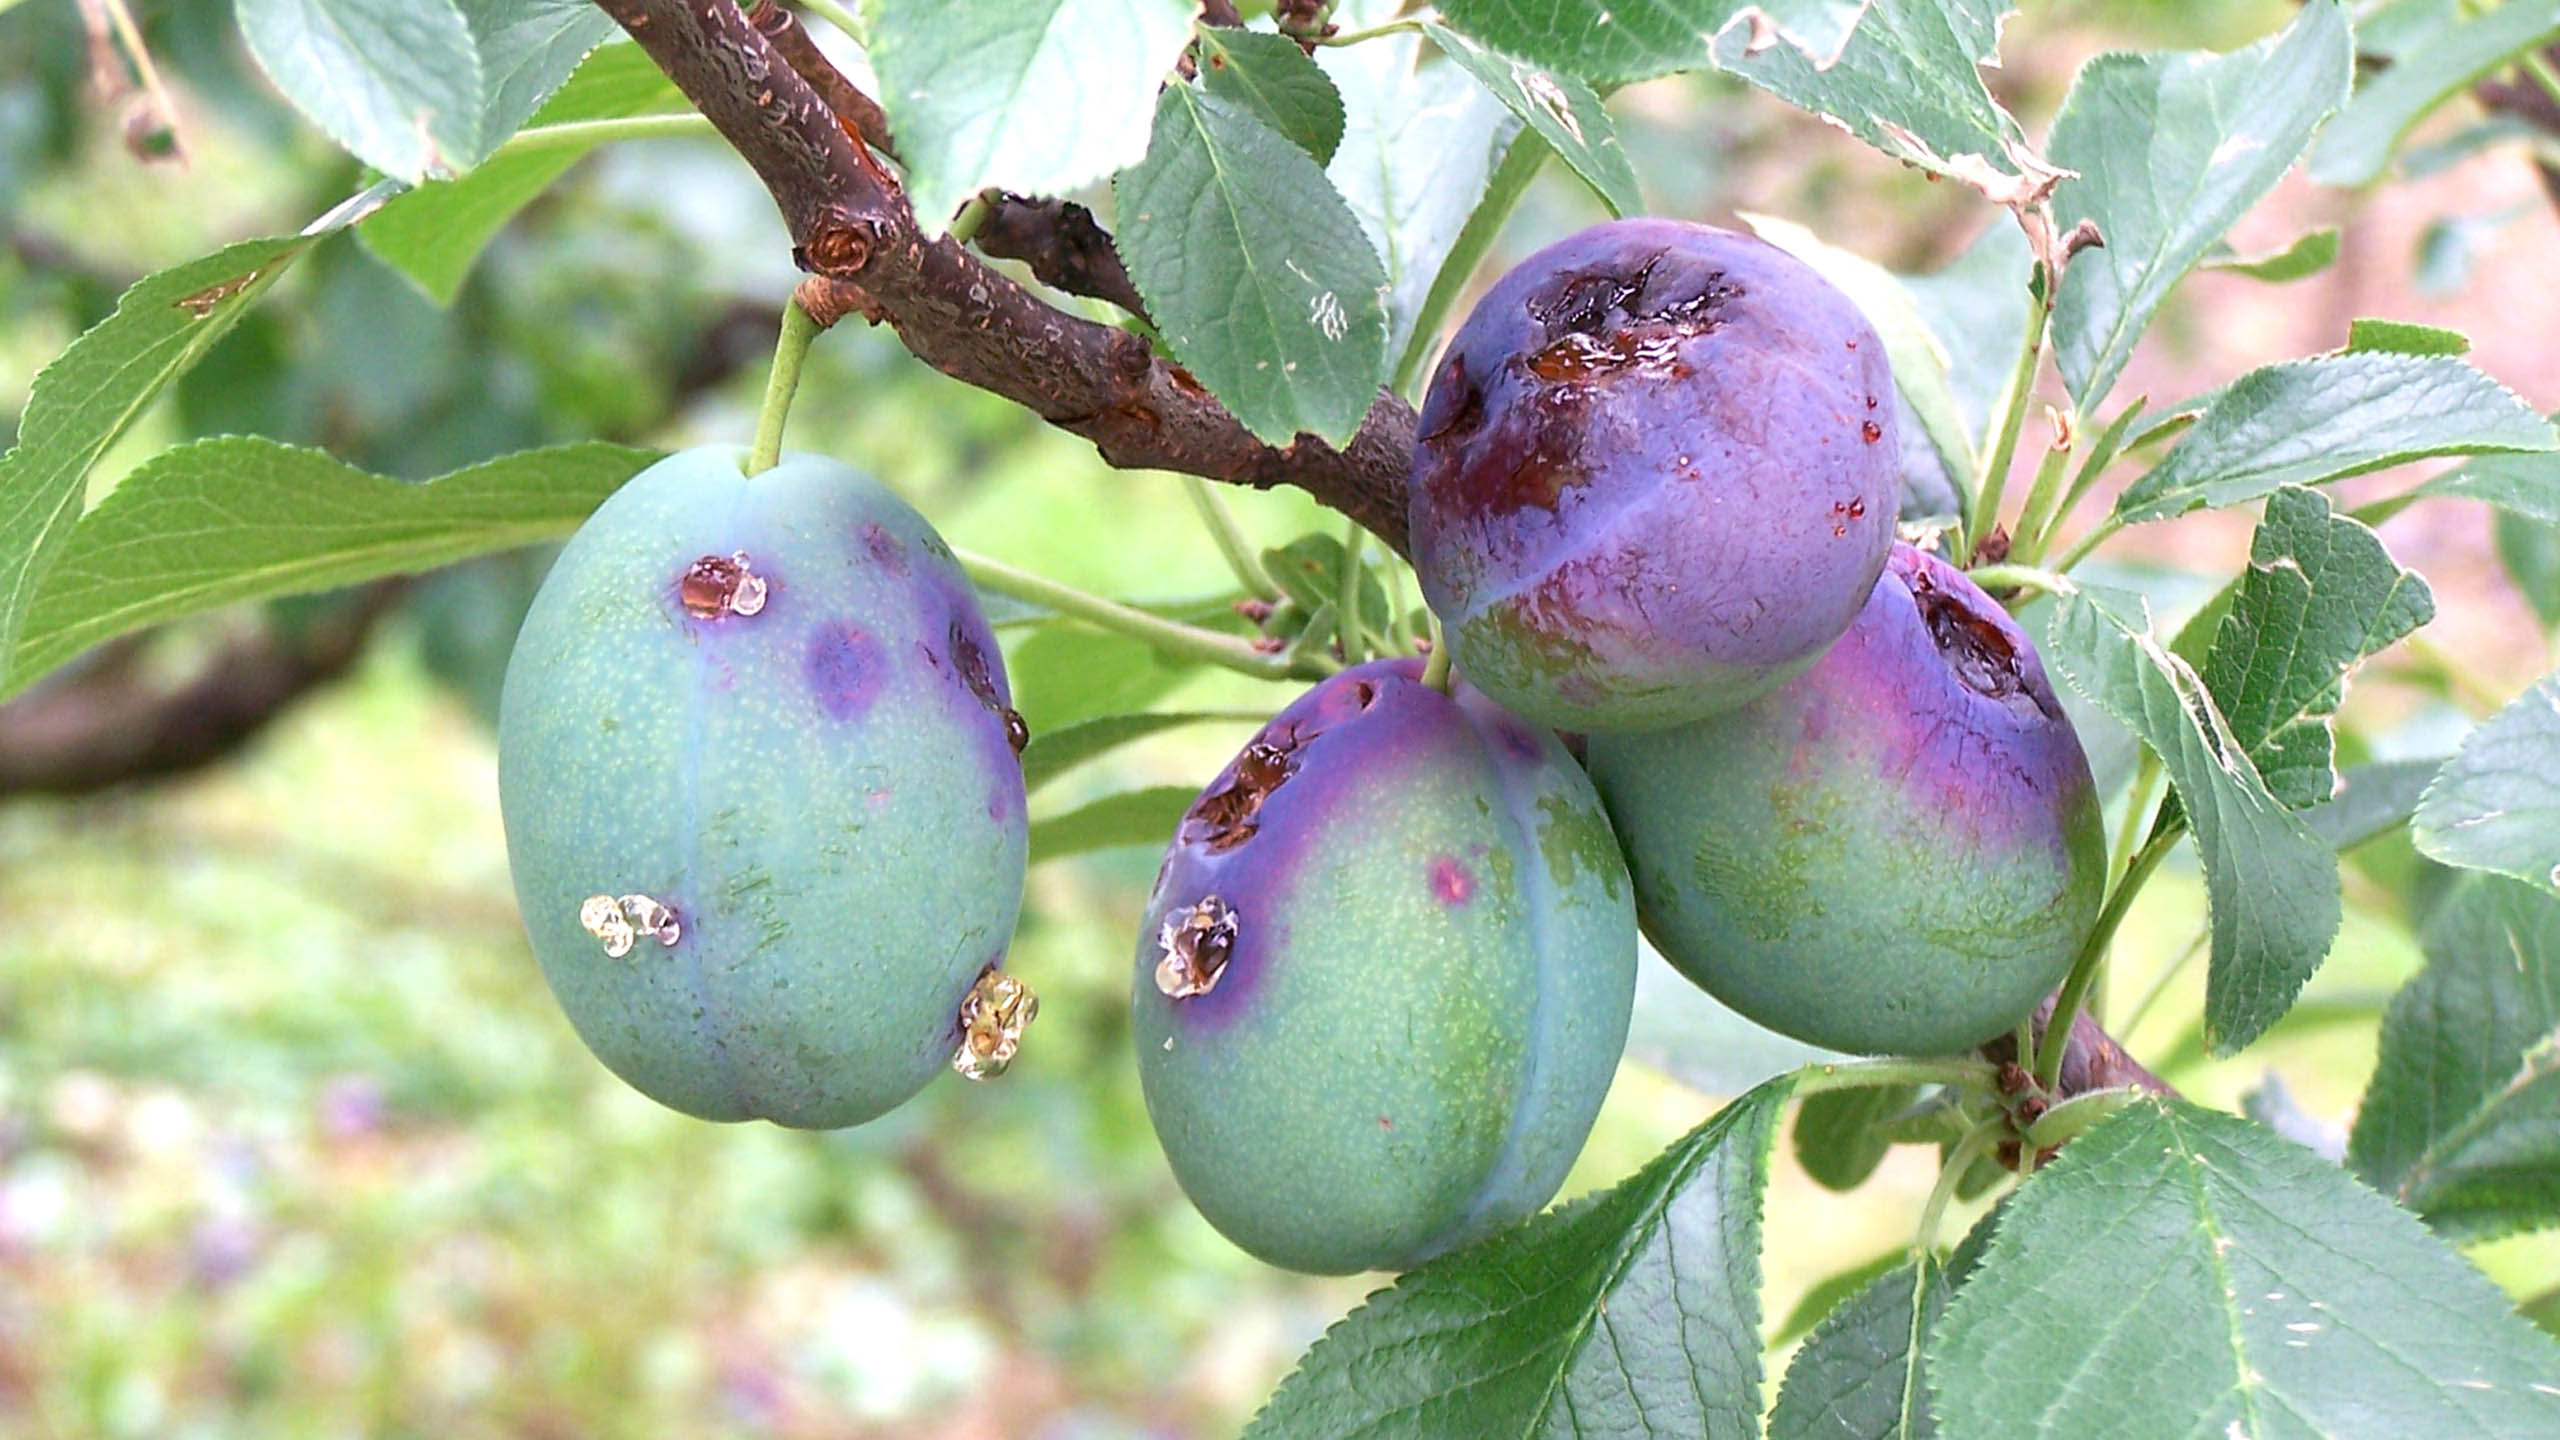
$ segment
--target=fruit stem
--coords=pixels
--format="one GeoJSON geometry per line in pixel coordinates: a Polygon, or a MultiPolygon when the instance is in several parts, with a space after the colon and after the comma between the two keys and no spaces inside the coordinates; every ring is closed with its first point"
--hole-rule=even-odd
{"type": "MultiPolygon", "coordinates": [[[[2048,446],[2035,474],[2021,512],[2019,523],[2012,537],[2011,557],[2030,564],[2042,554],[2036,537],[2049,526],[2053,509],[2060,497],[2061,480],[2072,452],[2072,444],[2059,435],[2048,446]]],[[[2064,435],[2070,431],[2068,422],[2058,422],[2064,435]]]]}
{"type": "Polygon", "coordinates": [[[1430,647],[1427,655],[1422,683],[1448,694],[1451,688],[1452,658],[1447,638],[1435,613],[1429,613],[1430,647]]]}
{"type": "Polygon", "coordinates": [[[1261,562],[1233,512],[1216,490],[1198,476],[1183,476],[1189,495],[1232,573],[1250,596],[1266,602],[1277,602],[1283,594],[1261,562]]]}
{"type": "Polygon", "coordinates": [[[2065,576],[2032,566],[2007,563],[1975,567],[1967,572],[1969,578],[1986,590],[2012,588],[2032,590],[2051,595],[2060,596],[2076,593],[2078,587],[2065,576]]]}
{"type": "Polygon", "coordinates": [[[991,213],[992,205],[985,190],[972,195],[959,211],[950,224],[948,234],[955,243],[966,245],[971,241],[991,213]]]}
{"type": "Polygon", "coordinates": [[[1343,663],[1357,666],[1366,656],[1361,608],[1361,581],[1363,577],[1363,556],[1368,533],[1354,520],[1347,522],[1342,548],[1342,556],[1337,578],[1338,633],[1343,663]]]}
{"type": "Polygon", "coordinates": [[[1268,680],[1322,679],[1330,668],[1256,650],[1243,640],[1161,617],[1136,607],[1085,592],[988,557],[956,549],[953,554],[973,582],[989,590],[1050,609],[1099,628],[1135,639],[1170,657],[1207,663],[1268,680]]]}
{"type": "Polygon", "coordinates": [[[2050,1091],[2057,1082],[2070,1031],[2114,935],[2138,892],[2183,832],[2183,826],[2170,826],[2156,831],[2132,859],[2107,900],[2097,922],[2062,987],[2052,1015],[2036,1051],[2035,1075],[2040,1087],[2050,1091]]]}
{"type": "Polygon", "coordinates": [[[2081,463],[2059,501],[2033,532],[2015,537],[2030,546],[2029,557],[2040,558],[2052,544],[2054,533],[2073,512],[2103,473],[2121,453],[2127,432],[2145,408],[2147,398],[2137,397],[2101,431],[2084,455],[2081,463]]]}
{"type": "Polygon", "coordinates": [[[2008,1123],[2005,1114],[1995,1114],[1974,1126],[1950,1150],[1924,1207],[1913,1242],[1913,1255],[1926,1257],[1935,1253],[1938,1231],[1962,1178],[2001,1135],[2008,1123]]]}
{"type": "Polygon", "coordinates": [[[1349,31],[1319,38],[1315,43],[1328,47],[1352,45],[1391,34],[1420,30],[1426,21],[1433,21],[1439,18],[1436,12],[1428,11],[1421,14],[1390,21],[1365,29],[1349,31]]]}
{"type": "Polygon", "coordinates": [[[1970,559],[1973,549],[1996,528],[2005,486],[2034,386],[2049,314],[2046,296],[2048,285],[2032,285],[2028,317],[2017,361],[2005,391],[1999,425],[1976,486],[1975,502],[1963,532],[1963,544],[1956,558],[1959,564],[1970,559]]]}
{"type": "Polygon", "coordinates": [[[749,477],[770,469],[778,461],[784,427],[810,345],[822,327],[799,303],[796,295],[785,306],[779,338],[751,449],[743,469],[749,477]]]}
{"type": "Polygon", "coordinates": [[[1941,1085],[1988,1094],[1996,1090],[1996,1069],[1987,1061],[1974,1057],[1896,1058],[1809,1064],[1797,1070],[1794,1093],[1798,1097],[1848,1089],[1909,1085],[1941,1085]]]}
{"type": "Polygon", "coordinates": [[[1505,223],[1552,149],[1533,129],[1523,127],[1487,182],[1486,190],[1467,219],[1425,297],[1393,376],[1393,390],[1414,399],[1418,380],[1431,355],[1438,328],[1476,268],[1497,239],[1505,223]]]}

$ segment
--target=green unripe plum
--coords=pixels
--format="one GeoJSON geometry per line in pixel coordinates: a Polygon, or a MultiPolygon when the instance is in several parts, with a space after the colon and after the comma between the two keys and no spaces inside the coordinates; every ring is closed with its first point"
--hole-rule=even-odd
{"type": "Polygon", "coordinates": [[[1000,1069],[1030,1002],[998,968],[1015,923],[1027,862],[1024,790],[1001,656],[970,586],[943,542],[915,511],[861,473],[823,457],[795,456],[747,478],[737,448],[706,448],[670,456],[625,485],[571,538],[534,599],[511,658],[500,707],[500,791],[515,885],[536,958],[578,1034],[609,1068],[654,1100],[706,1119],[833,1129],[877,1117],[917,1093],[945,1064],[1000,1069]]]}
{"type": "Polygon", "coordinates": [[[1811,669],[1746,707],[1671,731],[1590,737],[1589,768],[1625,846],[1646,934],[1677,969],[1738,1012],[1780,1033],[1839,1050],[1868,1053],[1954,1054],[2010,1029],[2064,977],[2095,921],[2105,882],[2104,838],[2088,761],[2025,633],[1963,573],[1901,543],[1849,630],[1811,669]]]}
{"type": "Polygon", "coordinates": [[[1378,661],[1333,676],[1281,711],[1191,806],[1173,842],[1141,928],[1133,1000],[1136,1048],[1147,1107],[1178,1181],[1207,1219],[1237,1245],[1274,1264],[1319,1274],[1406,1267],[1536,1213],[1556,1192],[1586,1137],[1623,1049],[1633,996],[1636,934],[1630,883],[1596,796],[1557,740],[1462,687],[1454,697],[1421,683],[1418,661],[1378,661]]]}

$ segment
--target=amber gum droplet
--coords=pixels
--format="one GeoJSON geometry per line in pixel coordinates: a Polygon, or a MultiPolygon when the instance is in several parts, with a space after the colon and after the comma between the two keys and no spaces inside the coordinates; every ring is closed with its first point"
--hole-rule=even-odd
{"type": "Polygon", "coordinates": [[[965,1078],[978,1082],[1003,1074],[1016,1057],[1023,1032],[1037,1017],[1039,1004],[1035,993],[1021,980],[991,966],[982,973],[960,1005],[958,1015],[962,1036],[952,1061],[953,1068],[965,1078]]]}
{"type": "Polygon", "coordinates": [[[1172,999],[1182,999],[1204,994],[1215,988],[1232,954],[1237,931],[1236,913],[1221,899],[1212,894],[1187,909],[1167,916],[1159,931],[1160,959],[1153,976],[1160,992],[1172,999]]]}
{"type": "Polygon", "coordinates": [[[752,617],[761,611],[767,599],[767,581],[752,571],[750,559],[744,550],[727,556],[705,555],[693,561],[679,581],[679,599],[686,611],[699,619],[717,619],[729,615],[752,617]]]}
{"type": "Polygon", "coordinates": [[[1009,744],[1015,754],[1020,755],[1026,749],[1031,737],[1027,722],[1017,709],[1007,708],[1001,711],[1009,744]]]}
{"type": "Polygon", "coordinates": [[[630,894],[617,897],[600,893],[583,901],[579,913],[580,926],[600,941],[607,955],[617,959],[628,956],[641,936],[655,937],[662,946],[672,947],[681,939],[682,925],[673,909],[645,894],[630,894]]]}

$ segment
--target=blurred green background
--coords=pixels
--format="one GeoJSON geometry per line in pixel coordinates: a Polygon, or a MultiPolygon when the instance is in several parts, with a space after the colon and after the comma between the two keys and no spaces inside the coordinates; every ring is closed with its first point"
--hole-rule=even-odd
{"type": "MultiPolygon", "coordinates": [[[[1152,1142],[1125,1047],[1132,932],[1157,856],[1134,847],[1035,868],[1012,965],[1044,998],[1020,1064],[984,1088],[946,1079],[886,1121],[831,1136],[696,1123],[639,1100],[588,1058],[547,996],[517,928],[497,813],[489,716],[515,613],[542,562],[518,555],[371,594],[265,607],[181,627],[98,661],[138,693],[168,693],[257,638],[279,645],[389,604],[357,661],[224,761],[82,798],[0,797],[0,1434],[38,1436],[917,1436],[1093,1440],[1233,1434],[1296,1355],[1377,1281],[1294,1278],[1242,1257],[1188,1210],[1152,1142]]],[[[442,311],[344,237],[300,269],[108,459],[96,483],[179,438],[242,430],[317,444],[386,473],[420,477],[520,446],[596,436],[669,446],[746,437],[790,267],[780,225],[744,167],[709,141],[626,144],[583,165],[494,245],[456,306],[442,311]]],[[[0,17],[0,416],[14,413],[34,372],[141,274],[240,236],[293,228],[357,186],[360,173],[276,101],[244,59],[221,0],[132,6],[177,98],[182,165],[137,156],[120,105],[98,100],[75,0],[27,0],[0,17]]],[[[2468,329],[2482,365],[2547,410],[2560,402],[2552,335],[2505,294],[2546,284],[2559,236],[2523,146],[2506,142],[2360,198],[2289,183],[2237,236],[2246,250],[2327,222],[2347,230],[2341,266],[2287,289],[2219,276],[2196,280],[2127,384],[2164,398],[2195,394],[2253,363],[2338,343],[2349,315],[2384,314],[2468,329]]],[[[957,543],[1104,593],[1155,600],[1215,595],[1228,579],[1173,476],[1112,473],[1080,442],[909,361],[890,336],[849,324],[819,342],[789,442],[853,459],[899,488],[957,543]]],[[[1692,77],[1639,87],[1613,102],[1655,211],[1712,220],[1765,210],[1906,271],[1943,262],[1993,214],[1732,82],[1692,77]]],[[[2420,861],[2388,842],[2356,857],[2347,932],[2303,1009],[2247,1056],[2207,1065],[2193,1037],[2201,967],[2188,967],[2126,1038],[2199,1099],[2232,1105],[2276,1071],[2311,1130],[2341,1127],[2369,1071],[2379,1005],[2418,962],[2410,924],[2430,889],[2420,861]]],[[[2550,662],[2532,615],[2494,565],[2484,517],[2421,508],[2385,531],[2444,601],[2434,651],[2371,666],[2353,702],[2350,753],[2427,754],[2550,662]]],[[[1788,1054],[1654,971],[1638,1028],[1693,1084],[1629,1063],[1567,1194],[1617,1179],[1788,1054]]],[[[2038,130],[2079,62],[2106,45],[2229,47],[2282,22],[2280,2],[2038,5],[2012,23],[1996,90],[2038,130]]],[[[1816,1282],[1906,1242],[1935,1158],[1906,1148],[1854,1196],[1822,1192],[1782,1157],[1769,1205],[1766,1314],[1772,1331],[1816,1282]]],[[[1131,648],[1017,630],[1011,660],[1034,727],[1150,704],[1268,712],[1286,692],[1232,676],[1177,676],[1131,648]]],[[[1142,784],[1198,784],[1248,732],[1242,723],[1172,732],[1059,782],[1035,814],[1142,784]]],[[[2119,945],[2110,1014],[2121,1017],[2202,925],[2193,872],[2175,870],[2143,898],[2119,945]]],[[[2245,517],[2206,516],[2135,535],[2117,562],[2165,595],[2246,553],[2245,517]]],[[[1531,193],[1484,273],[1600,215],[1588,194],[1553,172],[1531,193]]],[[[1264,544],[1339,525],[1294,492],[1230,498],[1264,544]]],[[[2560,1278],[2560,1246],[2525,1239],[2479,1254],[2520,1295],[2560,1278]]]]}

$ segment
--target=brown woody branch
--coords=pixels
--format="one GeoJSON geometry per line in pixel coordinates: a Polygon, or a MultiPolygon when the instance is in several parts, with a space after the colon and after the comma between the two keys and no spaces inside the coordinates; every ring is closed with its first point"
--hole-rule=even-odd
{"type": "Polygon", "coordinates": [[[1412,408],[1383,391],[1348,446],[1339,450],[1309,435],[1277,449],[1259,442],[1184,371],[1157,356],[1143,337],[1062,313],[987,265],[947,236],[928,240],[894,179],[846,130],[831,107],[731,0],[596,0],[632,36],[762,178],[786,222],[799,264],[864,297],[853,307],[892,326],[910,351],[948,376],[1015,401],[1089,442],[1115,467],[1172,470],[1259,488],[1291,484],[1357,520],[1401,552],[1406,547],[1404,487],[1414,427],[1412,408]]]}

